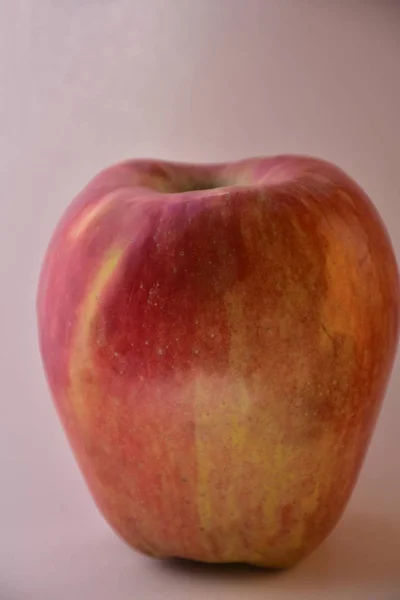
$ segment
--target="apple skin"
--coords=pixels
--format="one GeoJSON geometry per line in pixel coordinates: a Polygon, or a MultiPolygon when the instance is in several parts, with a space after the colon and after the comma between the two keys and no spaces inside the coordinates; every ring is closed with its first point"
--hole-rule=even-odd
{"type": "Polygon", "coordinates": [[[51,240],[41,272],[37,301],[40,346],[45,370],[55,405],[75,456],[97,506],[113,529],[135,549],[153,557],[179,557],[209,562],[242,562],[273,568],[290,567],[315,549],[336,525],[354,488],[379,412],[396,353],[399,317],[399,276],[393,250],[382,221],[365,192],[337,166],[311,157],[290,155],[242,160],[231,164],[194,165],[154,160],[132,160],[106,169],[96,176],[67,209],[51,240]]]}

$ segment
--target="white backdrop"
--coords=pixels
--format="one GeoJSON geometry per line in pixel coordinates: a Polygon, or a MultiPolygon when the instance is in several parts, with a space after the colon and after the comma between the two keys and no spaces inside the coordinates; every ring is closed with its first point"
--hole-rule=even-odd
{"type": "Polygon", "coordinates": [[[399,257],[400,253],[400,6],[396,1],[208,0],[0,0],[0,180],[2,184],[0,230],[1,269],[0,370],[2,389],[0,429],[0,600],[146,599],[256,598],[311,600],[315,598],[400,599],[400,523],[399,400],[400,371],[397,365],[365,466],[348,510],[337,530],[315,554],[293,571],[277,576],[261,572],[164,565],[136,555],[115,537],[96,511],[72,457],[50,400],[37,350],[34,302],[39,266],[52,229],[65,206],[95,172],[110,163],[129,157],[154,157],[192,161],[228,160],[252,155],[297,152],[313,154],[336,162],[356,178],[372,197],[387,224],[399,257]]]}

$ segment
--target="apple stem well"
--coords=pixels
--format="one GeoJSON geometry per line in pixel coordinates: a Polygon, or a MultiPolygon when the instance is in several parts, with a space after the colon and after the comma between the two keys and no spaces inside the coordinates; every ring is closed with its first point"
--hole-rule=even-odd
{"type": "Polygon", "coordinates": [[[182,184],[178,184],[176,189],[176,193],[192,192],[197,191],[210,190],[219,188],[222,185],[218,182],[209,180],[195,179],[182,182],[182,184]]]}

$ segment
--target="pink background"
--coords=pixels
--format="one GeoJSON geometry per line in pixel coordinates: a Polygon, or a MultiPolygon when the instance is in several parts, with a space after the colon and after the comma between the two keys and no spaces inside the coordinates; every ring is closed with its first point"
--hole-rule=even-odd
{"type": "Polygon", "coordinates": [[[400,383],[400,372],[397,364],[363,472],[345,516],[332,536],[314,555],[290,572],[275,575],[259,571],[163,564],[137,555],[116,538],[95,509],[70,452],[50,400],[37,351],[34,299],[40,261],[55,223],[68,202],[97,170],[121,158],[140,156],[187,160],[228,160],[252,155],[291,152],[311,153],[336,162],[356,178],[374,200],[388,226],[398,256],[400,249],[400,5],[394,1],[175,0],[29,1],[4,0],[0,9],[0,170],[2,185],[0,231],[1,258],[0,367],[2,391],[0,429],[0,600],[173,599],[229,598],[314,600],[318,599],[400,600],[400,462],[398,449],[400,406],[396,393],[400,383]]]}

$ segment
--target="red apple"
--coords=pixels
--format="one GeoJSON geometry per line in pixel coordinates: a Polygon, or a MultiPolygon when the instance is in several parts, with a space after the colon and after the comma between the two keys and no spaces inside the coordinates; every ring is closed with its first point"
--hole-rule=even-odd
{"type": "Polygon", "coordinates": [[[381,220],[365,192],[339,168],[322,160],[297,156],[277,156],[216,165],[194,165],[135,159],[112,167],[95,177],[66,211],[53,236],[43,265],[38,292],[38,317],[41,351],[51,392],[69,440],[97,506],[115,531],[137,550],[156,557],[176,556],[211,562],[242,562],[271,567],[288,567],[315,549],[337,523],[354,487],[376,421],[396,353],[399,315],[399,277],[393,250],[381,220]]]}

